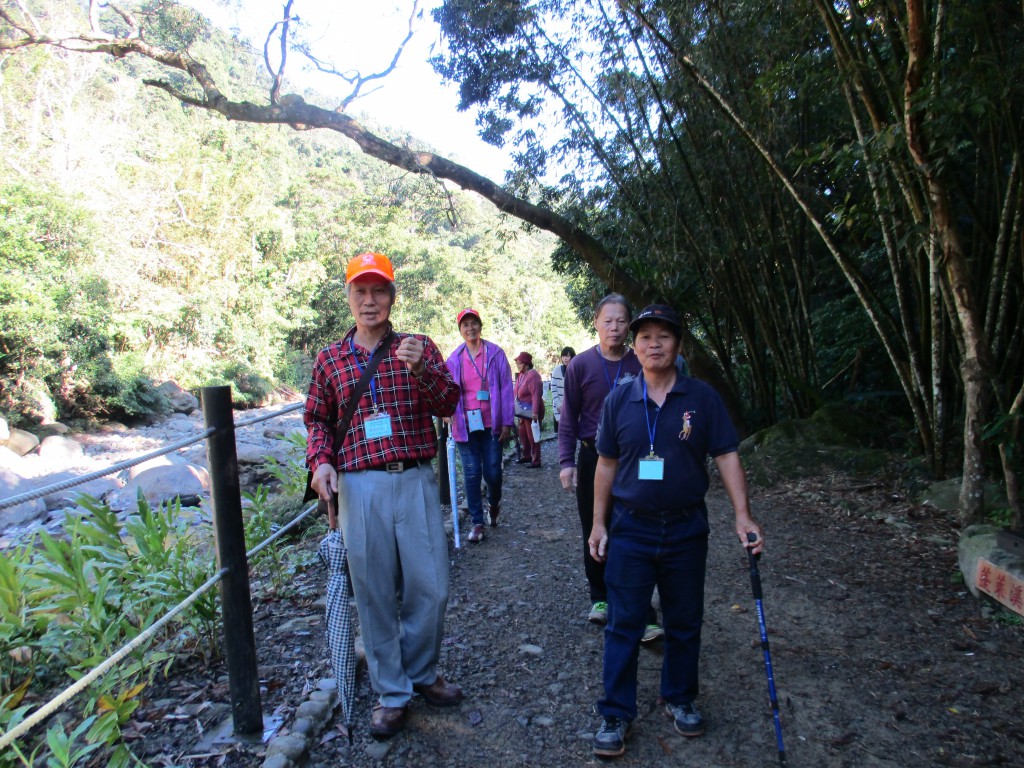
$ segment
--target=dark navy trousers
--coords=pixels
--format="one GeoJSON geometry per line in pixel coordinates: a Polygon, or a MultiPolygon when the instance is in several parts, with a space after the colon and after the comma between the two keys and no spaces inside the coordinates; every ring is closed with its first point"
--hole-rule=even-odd
{"type": "Polygon", "coordinates": [[[660,597],[664,631],[664,653],[661,680],[661,696],[670,704],[693,703],[699,691],[698,673],[709,531],[706,510],[702,506],[683,513],[673,512],[643,514],[614,506],[608,531],[609,547],[604,577],[607,591],[608,621],[605,631],[604,672],[605,696],[597,704],[602,715],[632,721],[637,715],[637,669],[640,641],[647,623],[652,591],[657,584],[660,597]]]}

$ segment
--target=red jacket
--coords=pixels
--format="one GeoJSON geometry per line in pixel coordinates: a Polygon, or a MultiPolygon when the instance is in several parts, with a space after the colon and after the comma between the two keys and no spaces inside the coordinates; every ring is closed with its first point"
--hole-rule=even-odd
{"type": "Polygon", "coordinates": [[[517,376],[515,383],[515,400],[531,409],[536,419],[542,419],[544,415],[543,384],[540,375],[536,370],[531,368],[524,371],[517,376]]]}

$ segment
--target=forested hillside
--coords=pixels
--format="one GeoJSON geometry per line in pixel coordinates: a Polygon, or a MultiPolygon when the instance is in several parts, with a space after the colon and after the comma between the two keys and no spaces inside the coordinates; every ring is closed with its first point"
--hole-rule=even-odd
{"type": "MultiPolygon", "coordinates": [[[[342,286],[345,261],[362,250],[380,250],[393,258],[400,276],[396,326],[429,333],[446,352],[460,341],[453,319],[458,309],[471,304],[483,312],[486,335],[511,351],[530,350],[544,371],[564,344],[583,344],[587,335],[551,266],[552,236],[523,230],[474,196],[369,159],[338,134],[236,123],[179,104],[141,83],[154,66],[140,59],[117,60],[42,49],[2,57],[0,67],[0,329],[0,412],[13,422],[43,418],[132,418],[159,406],[149,383],[172,377],[186,387],[229,381],[237,385],[239,398],[258,397],[274,384],[304,388],[310,356],[351,324],[342,286]]],[[[266,88],[255,53],[214,33],[195,46],[242,99],[266,88]]],[[[393,139],[416,145],[414,137],[391,135],[393,139]]]]}
{"type": "MultiPolygon", "coordinates": [[[[235,44],[209,45],[216,34],[199,14],[170,0],[146,0],[127,9],[101,4],[0,1],[0,41],[6,102],[56,54],[68,74],[47,89],[47,102],[21,95],[30,122],[62,135],[88,134],[94,115],[112,114],[115,127],[88,144],[124,146],[118,139],[134,109],[155,129],[164,122],[185,126],[175,137],[206,137],[198,146],[181,147],[154,210],[134,186],[134,174],[146,175],[135,154],[113,178],[90,173],[79,153],[53,152],[53,180],[84,175],[90,189],[118,185],[133,244],[144,240],[159,258],[144,261],[187,295],[174,306],[159,290],[148,300],[152,321],[131,326],[150,357],[187,354],[215,368],[229,358],[251,363],[269,340],[302,348],[302,330],[316,332],[309,301],[294,303],[329,245],[303,238],[294,202],[261,209],[258,166],[271,184],[292,173],[295,150],[307,151],[337,185],[337,166],[362,167],[359,159],[291,143],[312,133],[341,134],[382,165],[355,185],[374,202],[358,214],[390,237],[413,231],[417,246],[447,231],[444,198],[413,178],[444,179],[560,239],[554,259],[579,307],[611,288],[640,304],[661,299],[685,311],[684,349],[692,371],[719,390],[743,433],[838,402],[872,425],[879,442],[917,452],[934,475],[961,474],[961,516],[966,523],[983,519],[985,478],[1001,477],[1016,521],[1021,522],[1021,435],[1024,428],[1023,175],[1019,137],[1024,111],[1024,17],[1019,3],[936,0],[753,2],[657,2],[437,0],[429,10],[442,36],[431,61],[439,77],[460,88],[461,107],[474,112],[484,140],[511,148],[514,161],[504,185],[376,126],[361,124],[343,94],[297,94],[286,65],[316,51],[321,31],[304,26],[302,0],[285,3],[266,20],[268,55],[257,60],[235,44]],[[278,292],[287,274],[287,300],[267,291],[223,290],[225,276],[261,272],[278,292]],[[240,309],[250,318],[280,317],[255,345],[230,319],[213,319],[240,309]],[[226,257],[191,236],[200,230],[237,245],[226,257]],[[236,198],[211,189],[223,179],[245,178],[236,198]],[[409,221],[407,200],[430,200],[421,218],[409,221]],[[183,330],[169,347],[162,338],[181,314],[183,330]],[[217,133],[223,118],[257,127],[217,133]],[[69,103],[90,116],[87,129],[75,125],[69,103]],[[127,81],[128,73],[147,77],[147,89],[127,81]],[[217,274],[198,279],[197,263],[217,274]]],[[[448,298],[460,269],[438,275],[433,254],[466,245],[450,239],[431,253],[429,284],[416,296],[448,298]]],[[[313,239],[353,237],[334,215],[313,239]]],[[[322,193],[316,182],[296,174],[292,187],[322,193]]],[[[38,155],[49,150],[27,129],[24,141],[38,155]]],[[[412,0],[401,4],[414,20],[427,10],[412,0]]],[[[259,12],[244,0],[222,0],[242,13],[259,12]]],[[[528,279],[500,284],[530,290],[528,279]]]]}

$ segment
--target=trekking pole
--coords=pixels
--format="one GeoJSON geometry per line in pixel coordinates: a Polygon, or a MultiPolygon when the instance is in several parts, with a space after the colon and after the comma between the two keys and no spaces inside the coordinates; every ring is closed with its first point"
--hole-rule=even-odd
{"type": "MultiPolygon", "coordinates": [[[[760,554],[754,555],[749,547],[745,547],[750,569],[751,584],[756,606],[761,642],[765,663],[770,701],[772,710],[779,757],[779,765],[785,768],[787,764],[785,754],[777,696],[775,686],[762,599],[762,588],[757,563],[760,554]]],[[[757,539],[757,535],[751,532],[747,533],[748,542],[754,543],[757,539]]]]}

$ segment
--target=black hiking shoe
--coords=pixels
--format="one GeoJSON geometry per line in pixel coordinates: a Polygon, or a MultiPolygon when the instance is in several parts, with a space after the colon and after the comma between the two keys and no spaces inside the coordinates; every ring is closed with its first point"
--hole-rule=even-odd
{"type": "Polygon", "coordinates": [[[689,737],[696,737],[704,734],[705,730],[704,720],[692,702],[678,705],[668,704],[665,709],[673,719],[675,729],[679,734],[689,737]]]}
{"type": "Polygon", "coordinates": [[[593,738],[593,753],[600,757],[619,757],[625,752],[625,741],[631,733],[631,722],[616,717],[605,717],[599,730],[593,738]]]}

